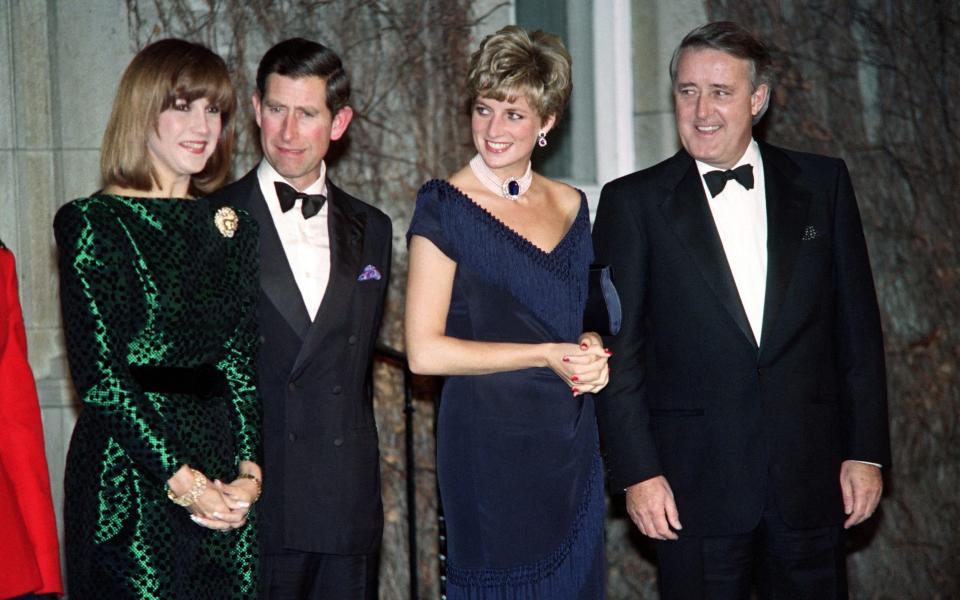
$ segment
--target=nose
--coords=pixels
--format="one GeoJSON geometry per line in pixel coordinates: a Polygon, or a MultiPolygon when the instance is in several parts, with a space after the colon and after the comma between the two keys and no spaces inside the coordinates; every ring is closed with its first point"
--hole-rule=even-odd
{"type": "Polygon", "coordinates": [[[497,115],[493,115],[489,120],[487,130],[488,137],[495,139],[498,137],[503,130],[503,122],[501,117],[497,115]]]}
{"type": "Polygon", "coordinates": [[[696,116],[699,118],[703,118],[708,117],[712,110],[712,106],[707,95],[702,94],[698,96],[696,106],[696,116]]]}
{"type": "Polygon", "coordinates": [[[296,137],[296,122],[293,114],[289,114],[284,117],[280,132],[282,140],[289,141],[296,137]]]}
{"type": "Polygon", "coordinates": [[[206,110],[195,110],[191,112],[195,115],[194,116],[192,125],[195,131],[202,134],[207,134],[211,129],[210,124],[210,120],[213,116],[218,118],[218,115],[212,114],[206,110]]]}

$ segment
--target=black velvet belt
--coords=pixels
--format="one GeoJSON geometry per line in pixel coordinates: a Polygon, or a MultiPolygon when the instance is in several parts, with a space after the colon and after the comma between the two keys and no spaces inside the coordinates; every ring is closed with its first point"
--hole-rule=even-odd
{"type": "Polygon", "coordinates": [[[228,389],[227,381],[225,375],[210,364],[203,364],[195,367],[184,367],[137,365],[131,365],[129,369],[132,376],[144,391],[168,394],[184,394],[197,396],[201,398],[210,398],[227,395],[228,389]]]}

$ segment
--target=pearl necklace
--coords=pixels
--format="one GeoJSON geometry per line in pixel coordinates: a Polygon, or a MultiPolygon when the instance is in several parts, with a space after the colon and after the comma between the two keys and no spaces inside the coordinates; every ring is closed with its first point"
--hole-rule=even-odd
{"type": "Polygon", "coordinates": [[[529,161],[525,174],[517,179],[511,178],[501,181],[486,164],[480,154],[476,154],[471,160],[469,164],[472,171],[479,181],[490,191],[510,200],[516,200],[530,188],[533,177],[532,168],[529,161]]]}

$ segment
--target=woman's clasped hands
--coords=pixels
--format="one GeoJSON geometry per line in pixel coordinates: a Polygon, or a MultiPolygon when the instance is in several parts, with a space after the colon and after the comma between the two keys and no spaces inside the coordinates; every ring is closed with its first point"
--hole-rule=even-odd
{"type": "Polygon", "coordinates": [[[602,340],[598,334],[591,332],[581,334],[578,344],[568,343],[551,344],[546,356],[549,367],[569,385],[575,397],[585,393],[596,393],[603,389],[609,381],[608,359],[611,354],[609,350],[603,347],[602,340]]]}
{"type": "Polygon", "coordinates": [[[191,520],[198,525],[210,529],[222,531],[239,528],[246,524],[248,512],[260,494],[260,472],[253,462],[246,465],[241,464],[240,475],[230,483],[207,479],[205,475],[185,465],[168,481],[171,500],[185,507],[190,513],[191,520]]]}

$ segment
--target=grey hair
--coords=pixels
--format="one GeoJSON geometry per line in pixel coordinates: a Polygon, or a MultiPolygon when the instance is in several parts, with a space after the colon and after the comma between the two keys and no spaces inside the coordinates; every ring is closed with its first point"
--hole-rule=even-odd
{"type": "Polygon", "coordinates": [[[768,90],[764,104],[753,119],[754,125],[761,120],[769,106],[774,86],[771,55],[767,45],[738,24],[730,21],[718,21],[705,24],[696,28],[687,34],[673,53],[670,63],[671,85],[676,86],[678,64],[683,51],[689,49],[713,49],[747,61],[749,65],[749,73],[752,90],[756,91],[760,85],[766,85],[768,90]]]}

